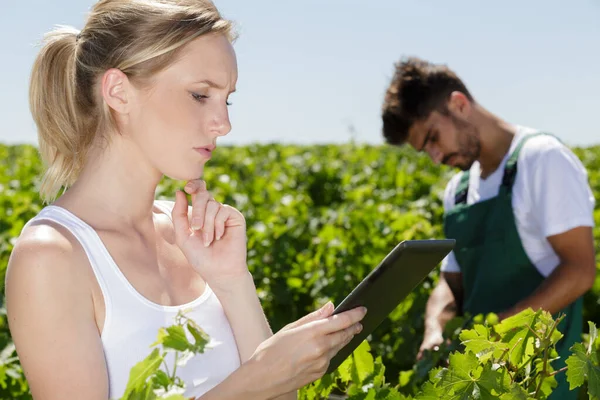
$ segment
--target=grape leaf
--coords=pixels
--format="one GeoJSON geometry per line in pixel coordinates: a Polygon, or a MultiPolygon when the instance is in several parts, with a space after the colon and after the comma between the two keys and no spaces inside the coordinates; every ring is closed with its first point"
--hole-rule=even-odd
{"type": "Polygon", "coordinates": [[[369,346],[367,341],[363,341],[352,354],[351,357],[353,362],[350,370],[352,377],[353,381],[358,384],[362,384],[374,371],[374,361],[372,356],[369,350],[369,346]]]}
{"type": "Polygon", "coordinates": [[[598,358],[595,352],[587,353],[583,343],[577,343],[570,348],[573,354],[566,360],[567,368],[567,380],[569,383],[570,390],[582,386],[586,379],[588,383],[588,393],[591,398],[600,399],[600,368],[598,364],[598,358]]]}
{"type": "Polygon", "coordinates": [[[148,378],[156,372],[164,359],[156,347],[146,358],[135,365],[130,371],[129,381],[128,382],[123,397],[128,398],[134,392],[140,392],[144,386],[148,378]]]}
{"type": "Polygon", "coordinates": [[[490,329],[482,325],[476,325],[471,329],[462,331],[459,337],[465,347],[465,351],[469,351],[475,354],[482,363],[486,363],[491,357],[497,358],[501,357],[504,351],[509,348],[509,344],[498,341],[495,341],[490,338],[490,329]]]}
{"type": "Polygon", "coordinates": [[[495,331],[502,336],[502,342],[507,343],[510,348],[509,357],[510,363],[519,368],[523,363],[527,362],[534,353],[534,340],[537,336],[532,331],[535,327],[536,322],[539,316],[540,311],[534,313],[531,309],[529,309],[506,319],[494,327],[495,331]]]}

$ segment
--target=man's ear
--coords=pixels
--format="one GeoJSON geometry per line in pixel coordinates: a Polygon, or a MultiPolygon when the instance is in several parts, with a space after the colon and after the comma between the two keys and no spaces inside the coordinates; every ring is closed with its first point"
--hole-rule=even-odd
{"type": "Polygon", "coordinates": [[[453,91],[450,95],[448,101],[448,110],[454,115],[458,116],[464,120],[468,119],[472,111],[472,103],[465,94],[459,91],[453,91]]]}
{"type": "Polygon", "coordinates": [[[120,69],[112,68],[103,73],[101,84],[101,90],[102,96],[107,105],[114,111],[119,114],[128,114],[132,100],[131,86],[128,77],[120,69]]]}

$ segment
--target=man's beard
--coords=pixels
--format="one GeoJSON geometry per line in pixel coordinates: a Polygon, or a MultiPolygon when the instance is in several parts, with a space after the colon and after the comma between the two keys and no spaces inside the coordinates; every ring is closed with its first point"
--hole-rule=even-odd
{"type": "Polygon", "coordinates": [[[443,161],[446,165],[446,161],[453,157],[457,157],[461,160],[454,166],[464,171],[469,170],[475,161],[479,158],[481,150],[481,143],[478,129],[472,124],[452,116],[452,119],[457,132],[457,143],[458,151],[447,155],[443,161]]]}

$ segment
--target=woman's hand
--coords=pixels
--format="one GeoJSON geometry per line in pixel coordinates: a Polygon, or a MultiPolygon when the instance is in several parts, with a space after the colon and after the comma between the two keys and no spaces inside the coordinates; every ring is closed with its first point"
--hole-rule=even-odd
{"type": "Polygon", "coordinates": [[[263,391],[273,396],[277,396],[294,391],[322,377],[326,371],[332,358],[357,334],[362,330],[362,326],[359,322],[365,317],[366,310],[363,306],[332,316],[334,306],[328,302],[324,307],[286,326],[261,344],[247,363],[254,369],[255,384],[261,386],[263,391]]]}
{"type": "Polygon", "coordinates": [[[192,198],[191,213],[189,212],[187,199],[185,193],[177,190],[172,215],[177,244],[193,267],[211,287],[224,286],[236,279],[248,274],[246,259],[246,226],[244,216],[234,208],[217,202],[206,189],[206,183],[202,180],[188,181],[184,189],[192,198]]]}

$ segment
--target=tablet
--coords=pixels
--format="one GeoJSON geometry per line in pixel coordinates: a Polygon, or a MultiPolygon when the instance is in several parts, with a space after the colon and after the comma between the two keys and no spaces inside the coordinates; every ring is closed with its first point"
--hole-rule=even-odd
{"type": "Polygon", "coordinates": [[[358,334],[331,359],[327,373],[333,372],[381,323],[440,262],[453,248],[455,244],[455,239],[444,239],[440,240],[412,240],[400,242],[356,287],[335,309],[333,315],[360,306],[367,307],[367,313],[361,322],[363,330],[358,334]]]}

